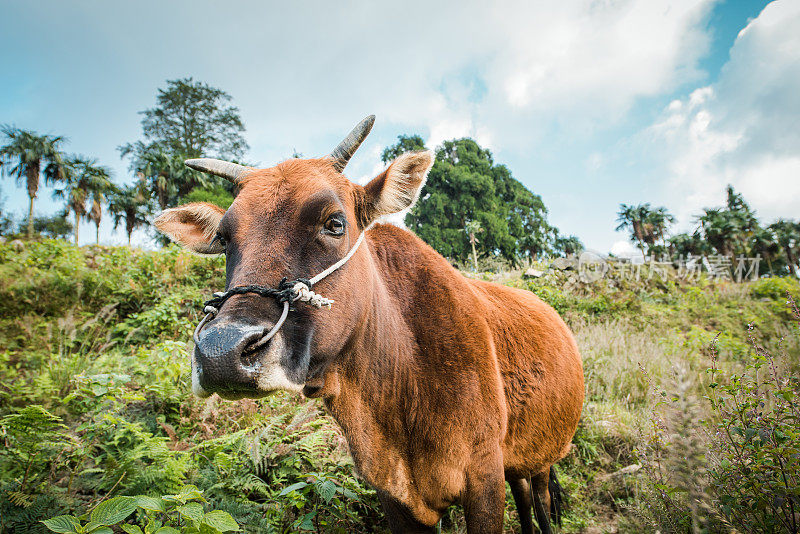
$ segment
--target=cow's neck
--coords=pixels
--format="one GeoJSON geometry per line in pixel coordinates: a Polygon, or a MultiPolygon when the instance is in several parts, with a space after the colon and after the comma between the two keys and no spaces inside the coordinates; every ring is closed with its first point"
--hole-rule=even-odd
{"type": "Polygon", "coordinates": [[[427,318],[447,328],[447,318],[454,310],[436,304],[435,294],[429,298],[419,291],[422,283],[434,294],[444,281],[432,279],[432,271],[449,273],[449,264],[422,244],[416,237],[410,236],[397,250],[376,254],[373,244],[373,269],[368,290],[371,300],[362,322],[348,348],[328,374],[326,388],[331,393],[325,397],[326,405],[344,431],[357,467],[368,481],[395,496],[399,495],[419,519],[436,517],[415,485],[409,455],[410,441],[418,438],[417,418],[431,413],[436,407],[423,404],[438,397],[431,392],[440,386],[431,379],[430,368],[438,368],[437,359],[443,354],[434,348],[435,343],[419,321],[411,319],[425,308],[427,318]],[[426,273],[426,280],[419,280],[419,273],[426,273]],[[424,368],[428,370],[427,379],[423,379],[424,368]],[[422,300],[426,302],[415,302],[413,295],[422,300]],[[438,310],[444,315],[436,317],[438,310]]]}
{"type": "MultiPolygon", "coordinates": [[[[346,430],[364,420],[367,413],[403,414],[403,392],[417,380],[415,361],[418,350],[415,333],[409,326],[379,270],[375,270],[370,281],[368,294],[371,300],[365,309],[364,317],[334,368],[333,387],[328,389],[335,394],[329,398],[330,409],[346,430]]],[[[393,432],[401,428],[391,428],[393,432]]],[[[392,423],[401,424],[400,420],[392,423]]]]}

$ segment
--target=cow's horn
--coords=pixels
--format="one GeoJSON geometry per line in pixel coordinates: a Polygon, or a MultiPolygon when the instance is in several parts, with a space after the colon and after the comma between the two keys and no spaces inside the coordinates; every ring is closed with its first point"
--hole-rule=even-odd
{"type": "Polygon", "coordinates": [[[367,136],[372,128],[375,120],[375,115],[370,115],[358,123],[355,127],[343,141],[333,150],[329,156],[333,161],[334,168],[339,172],[343,170],[352,156],[367,136]]]}
{"type": "Polygon", "coordinates": [[[209,158],[187,159],[184,164],[193,169],[212,174],[226,179],[238,185],[243,177],[253,171],[253,168],[225,161],[209,158]]]}

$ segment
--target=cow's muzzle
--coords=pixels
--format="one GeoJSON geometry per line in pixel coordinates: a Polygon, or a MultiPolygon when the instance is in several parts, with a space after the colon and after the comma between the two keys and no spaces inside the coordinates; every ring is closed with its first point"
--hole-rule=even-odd
{"type": "Polygon", "coordinates": [[[268,347],[258,343],[263,336],[264,327],[240,323],[225,323],[216,325],[212,323],[197,334],[194,359],[196,379],[202,389],[209,393],[217,392],[224,396],[247,396],[258,390],[258,380],[261,373],[262,361],[257,355],[268,347]]]}

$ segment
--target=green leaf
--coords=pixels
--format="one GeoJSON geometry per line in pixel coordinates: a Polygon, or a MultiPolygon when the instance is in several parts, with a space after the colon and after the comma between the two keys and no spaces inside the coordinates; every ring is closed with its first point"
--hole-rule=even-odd
{"type": "Polygon", "coordinates": [[[61,515],[53,518],[41,521],[49,530],[59,533],[73,533],[80,532],[76,529],[81,525],[79,521],[76,517],[69,515],[61,515]]]}
{"type": "Polygon", "coordinates": [[[282,490],[279,494],[279,496],[282,496],[287,494],[291,492],[292,491],[298,490],[306,487],[309,484],[306,482],[298,482],[289,486],[288,486],[282,490]]]}
{"type": "Polygon", "coordinates": [[[128,534],[144,534],[144,533],[140,527],[135,525],[134,525],[123,524],[119,527],[128,534]]]}
{"type": "Polygon", "coordinates": [[[343,495],[349,499],[350,499],[358,501],[360,500],[358,495],[354,492],[346,488],[342,487],[340,490],[343,495]]]}
{"type": "Polygon", "coordinates": [[[101,503],[91,512],[91,520],[102,525],[113,525],[125,519],[135,511],[137,507],[137,499],[133,497],[118,496],[101,503]]]}
{"type": "Polygon", "coordinates": [[[180,534],[180,531],[172,527],[166,526],[164,526],[155,532],[155,534],[180,534]]]}
{"type": "Polygon", "coordinates": [[[161,528],[162,522],[152,517],[148,523],[145,528],[146,534],[154,534],[157,530],[161,528]]]}
{"type": "Polygon", "coordinates": [[[235,531],[240,531],[238,524],[229,513],[215,509],[214,511],[208,512],[203,519],[203,523],[222,532],[235,531]]]}
{"type": "Polygon", "coordinates": [[[306,514],[300,524],[298,528],[302,530],[314,530],[315,528],[313,523],[313,519],[316,515],[316,511],[313,511],[306,514]]]}
{"type": "Polygon", "coordinates": [[[318,493],[325,503],[329,503],[331,499],[335,496],[337,488],[336,484],[331,480],[326,480],[318,486],[318,493]]]}
{"type": "Polygon", "coordinates": [[[206,499],[203,497],[202,492],[192,485],[187,485],[181,489],[180,493],[173,495],[165,495],[162,497],[164,501],[181,503],[182,504],[191,501],[197,501],[206,502],[206,499]]]}
{"type": "Polygon", "coordinates": [[[152,497],[140,495],[135,497],[137,506],[145,510],[152,511],[163,512],[165,509],[163,500],[159,497],[152,497]]]}
{"type": "Polygon", "coordinates": [[[86,534],[114,534],[113,530],[109,527],[104,525],[97,525],[89,530],[85,530],[86,534]]]}
{"type": "Polygon", "coordinates": [[[198,522],[202,521],[204,516],[204,512],[202,504],[196,502],[192,502],[185,505],[180,506],[176,509],[180,515],[193,521],[198,522]]]}

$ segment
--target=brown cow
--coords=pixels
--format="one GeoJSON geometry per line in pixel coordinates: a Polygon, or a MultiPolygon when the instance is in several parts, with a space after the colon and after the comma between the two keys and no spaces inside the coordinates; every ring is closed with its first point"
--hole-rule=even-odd
{"type": "Polygon", "coordinates": [[[351,182],[340,173],[373,124],[369,116],[328,156],[318,159],[290,159],[272,168],[257,170],[216,160],[191,160],[186,164],[233,180],[241,190],[228,211],[201,202],[166,210],[156,221],[157,228],[195,253],[227,255],[227,289],[235,290],[218,298],[197,330],[193,366],[193,391],[204,397],[215,391],[225,398],[259,397],[279,388],[321,398],[343,429],[359,473],[376,488],[393,532],[431,532],[450,504],[462,503],[469,533],[501,533],[503,528],[505,481],[510,483],[525,533],[533,531],[531,507],[542,530],[549,533],[550,492],[548,488],[551,466],[567,453],[581,413],[584,392],[581,360],[572,333],[554,310],[530,292],[465,278],[434,250],[410,232],[389,224],[369,225],[379,217],[409,208],[415,201],[435,158],[431,152],[406,153],[397,158],[387,169],[363,187],[351,182]],[[330,310],[295,301],[304,288],[280,280],[309,277],[344,259],[348,251],[354,252],[347,262],[312,288],[335,303],[330,310]],[[287,311],[293,301],[291,313],[279,324],[282,303],[287,311]]]}

